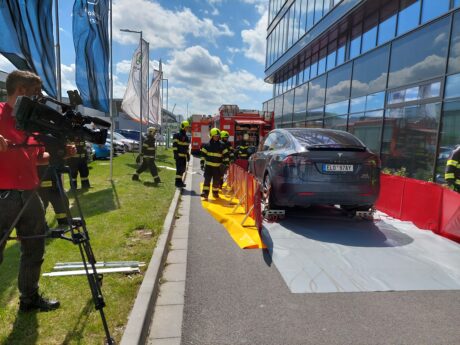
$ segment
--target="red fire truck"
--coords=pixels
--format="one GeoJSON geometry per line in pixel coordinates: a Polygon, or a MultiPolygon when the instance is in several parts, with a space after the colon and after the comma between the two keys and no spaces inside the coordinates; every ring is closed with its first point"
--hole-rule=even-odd
{"type": "Polygon", "coordinates": [[[235,148],[240,145],[245,141],[251,146],[258,147],[261,138],[265,137],[274,127],[274,119],[273,112],[266,112],[255,110],[240,109],[237,105],[223,105],[219,107],[219,114],[213,117],[213,126],[225,131],[229,132],[229,140],[235,148]]]}
{"type": "Polygon", "coordinates": [[[209,142],[209,131],[212,124],[212,117],[205,115],[192,115],[192,125],[191,123],[192,128],[191,149],[191,153],[195,155],[198,154],[201,148],[202,144],[209,142]]]}

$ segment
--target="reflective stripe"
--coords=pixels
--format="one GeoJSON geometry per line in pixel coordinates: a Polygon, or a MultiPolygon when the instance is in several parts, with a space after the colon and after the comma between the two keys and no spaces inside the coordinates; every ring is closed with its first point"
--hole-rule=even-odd
{"type": "Polygon", "coordinates": [[[57,213],[56,215],[55,213],[56,219],[65,219],[66,217],[66,213],[57,213]]]}
{"type": "Polygon", "coordinates": [[[208,186],[203,186],[203,189],[201,190],[205,191],[209,191],[210,189],[210,187],[208,186]]]}
{"type": "Polygon", "coordinates": [[[87,181],[88,179],[88,177],[83,177],[82,176],[81,181],[87,181]]]}
{"type": "Polygon", "coordinates": [[[173,147],[173,151],[177,151],[178,150],[177,147],[173,147]]]}
{"type": "Polygon", "coordinates": [[[446,165],[449,166],[449,165],[451,166],[458,167],[456,166],[460,163],[458,161],[454,160],[448,160],[446,165]]]}
{"type": "Polygon", "coordinates": [[[221,163],[208,162],[207,160],[206,165],[209,166],[216,167],[220,167],[221,165],[221,163]]]}
{"type": "Polygon", "coordinates": [[[207,152],[207,155],[210,156],[215,157],[219,157],[219,158],[223,156],[223,154],[221,153],[207,152]]]}
{"type": "Polygon", "coordinates": [[[456,185],[460,185],[460,179],[457,179],[455,182],[456,185]]]}
{"type": "Polygon", "coordinates": [[[144,158],[155,158],[155,156],[154,155],[150,155],[146,154],[145,153],[144,158]]]}
{"type": "Polygon", "coordinates": [[[42,187],[52,187],[52,181],[50,180],[46,180],[48,181],[42,181],[40,185],[42,187]]]}
{"type": "Polygon", "coordinates": [[[222,153],[225,154],[227,154],[229,152],[228,149],[224,149],[222,153]]]}
{"type": "Polygon", "coordinates": [[[189,146],[189,143],[188,142],[184,142],[178,141],[177,143],[180,145],[185,146],[189,146]]]}
{"type": "Polygon", "coordinates": [[[200,150],[204,153],[207,154],[208,152],[204,147],[200,150]]]}
{"type": "Polygon", "coordinates": [[[187,154],[179,153],[178,152],[178,156],[181,157],[187,157],[187,154]]]}
{"type": "Polygon", "coordinates": [[[455,177],[455,173],[446,173],[444,177],[446,179],[454,179],[455,177]]]}
{"type": "Polygon", "coordinates": [[[177,143],[180,141],[177,139],[173,139],[173,143],[177,143]]]}
{"type": "Polygon", "coordinates": [[[182,175],[176,175],[176,178],[182,179],[182,175]]]}

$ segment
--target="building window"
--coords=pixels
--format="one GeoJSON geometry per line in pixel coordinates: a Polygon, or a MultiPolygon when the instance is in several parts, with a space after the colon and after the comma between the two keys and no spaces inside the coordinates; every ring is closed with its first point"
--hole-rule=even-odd
{"type": "Polygon", "coordinates": [[[314,23],[315,5],[315,0],[308,0],[307,14],[306,29],[307,32],[313,27],[314,23]]]}
{"type": "Polygon", "coordinates": [[[450,0],[423,0],[422,7],[422,23],[425,23],[447,12],[448,12],[450,5],[450,0]]]}
{"type": "Polygon", "coordinates": [[[386,88],[388,66],[389,60],[389,54],[390,50],[389,46],[384,46],[359,58],[354,62],[352,86],[352,96],[353,98],[383,90],[386,88]]]}
{"type": "Polygon", "coordinates": [[[398,10],[398,0],[393,0],[383,7],[380,12],[380,20],[378,34],[378,45],[382,45],[395,37],[396,31],[396,22],[398,10]]]}
{"type": "MultiPolygon", "coordinates": [[[[446,82],[445,94],[445,98],[448,99],[453,98],[460,97],[460,74],[459,74],[448,76],[446,82]]],[[[460,132],[458,132],[459,134],[459,142],[460,140],[460,132]]]]}
{"type": "Polygon", "coordinates": [[[275,127],[279,127],[282,121],[283,101],[283,95],[281,95],[275,98],[274,107],[274,117],[275,127]]]}
{"type": "Polygon", "coordinates": [[[388,105],[393,105],[403,103],[425,100],[432,98],[439,98],[441,89],[441,82],[439,81],[429,83],[418,86],[414,86],[407,88],[399,90],[392,91],[388,93],[388,105]]]}
{"type": "Polygon", "coordinates": [[[449,26],[449,17],[436,22],[394,42],[393,44],[390,67],[389,84],[390,88],[397,87],[401,85],[409,84],[432,78],[444,74],[447,55],[447,50],[449,26]]]}
{"type": "Polygon", "coordinates": [[[436,181],[439,182],[444,182],[444,172],[447,161],[447,159],[452,151],[460,142],[459,136],[460,130],[460,101],[455,101],[451,102],[445,102],[442,117],[442,126],[440,136],[439,154],[437,158],[436,181]]]}
{"type": "Polygon", "coordinates": [[[449,73],[456,73],[460,72],[460,13],[457,12],[454,17],[454,20],[452,32],[451,44],[448,69],[449,73]]]}
{"type": "Polygon", "coordinates": [[[324,75],[309,82],[309,90],[307,108],[309,109],[321,107],[324,105],[325,98],[326,84],[326,75],[324,75]]]}
{"type": "Polygon", "coordinates": [[[294,127],[304,127],[306,118],[306,108],[308,89],[308,83],[300,86],[295,89],[294,104],[293,115],[293,119],[292,119],[294,127]]]}
{"type": "Polygon", "coordinates": [[[383,119],[383,110],[376,110],[378,111],[373,111],[354,113],[349,115],[348,122],[348,126],[347,131],[352,134],[359,138],[370,150],[377,154],[379,154],[381,143],[381,134],[383,119]]]}
{"type": "Polygon", "coordinates": [[[287,127],[291,126],[292,122],[293,109],[294,103],[294,91],[296,90],[292,90],[284,94],[282,122],[283,126],[283,127],[287,127]]]}
{"type": "Polygon", "coordinates": [[[328,73],[326,99],[326,103],[333,103],[341,101],[349,98],[350,90],[350,85],[352,65],[351,62],[328,73]]]}
{"type": "Polygon", "coordinates": [[[418,26],[419,22],[420,12],[420,0],[415,1],[413,0],[401,0],[400,11],[398,15],[398,25],[397,32],[398,36],[403,34],[418,26]]]}

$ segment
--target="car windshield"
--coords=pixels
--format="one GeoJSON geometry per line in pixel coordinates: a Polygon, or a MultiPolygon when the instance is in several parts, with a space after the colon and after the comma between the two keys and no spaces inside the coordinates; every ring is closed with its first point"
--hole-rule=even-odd
{"type": "Polygon", "coordinates": [[[325,150],[346,149],[362,151],[366,149],[364,144],[357,138],[347,132],[330,130],[314,129],[293,129],[287,131],[296,139],[299,144],[310,150],[325,150]]]}

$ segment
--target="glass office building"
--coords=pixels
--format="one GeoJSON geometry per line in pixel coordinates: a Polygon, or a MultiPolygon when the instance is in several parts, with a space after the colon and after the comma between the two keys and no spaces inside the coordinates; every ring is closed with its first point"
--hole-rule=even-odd
{"type": "Polygon", "coordinates": [[[383,167],[395,170],[405,170],[410,177],[441,182],[447,157],[456,144],[460,144],[460,0],[270,0],[266,61],[265,80],[273,85],[273,97],[263,104],[264,111],[274,112],[276,127],[313,127],[345,130],[357,136],[373,151],[380,154],[383,167]]]}

